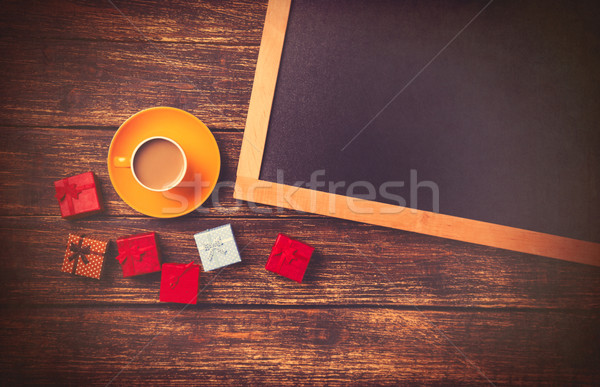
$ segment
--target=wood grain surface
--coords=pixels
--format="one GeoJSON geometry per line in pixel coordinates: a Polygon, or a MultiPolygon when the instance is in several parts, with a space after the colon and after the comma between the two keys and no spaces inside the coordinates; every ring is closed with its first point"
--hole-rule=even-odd
{"type": "Polygon", "coordinates": [[[296,385],[515,384],[594,385],[600,380],[600,268],[238,201],[233,198],[233,187],[266,9],[266,1],[134,1],[4,1],[0,21],[0,214],[0,383],[7,385],[30,384],[118,385],[209,384],[296,385]],[[111,137],[124,119],[138,111],[158,104],[186,109],[204,121],[216,136],[223,162],[218,193],[199,210],[178,219],[151,219],[132,210],[114,192],[105,166],[111,137]],[[201,275],[198,306],[158,303],[159,273],[124,280],[111,243],[100,281],[77,277],[59,271],[69,231],[113,239],[136,232],[157,231],[163,262],[187,262],[198,257],[192,234],[231,222],[241,254],[243,263],[201,275]],[[107,209],[102,214],[75,221],[61,220],[52,185],[55,179],[90,170],[96,172],[107,209]],[[317,249],[303,283],[297,284],[263,269],[278,231],[312,244],[317,249]]]}

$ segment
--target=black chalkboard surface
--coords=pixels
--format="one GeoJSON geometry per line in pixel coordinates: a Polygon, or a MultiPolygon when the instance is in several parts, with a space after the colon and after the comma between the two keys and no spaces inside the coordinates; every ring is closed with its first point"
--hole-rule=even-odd
{"type": "Polygon", "coordinates": [[[600,1],[462,1],[340,0],[336,1],[298,0],[291,2],[258,180],[290,185],[307,183],[315,171],[323,170],[318,179],[327,183],[313,189],[332,193],[330,183],[346,182],[334,192],[341,195],[364,195],[368,190],[362,183],[354,192],[346,189],[352,182],[369,182],[376,190],[373,201],[413,207],[442,214],[592,242],[600,242],[600,1]],[[404,182],[387,189],[396,196],[382,195],[379,188],[387,182],[404,182]],[[428,182],[434,182],[439,196],[437,201],[435,191],[428,182]]]}

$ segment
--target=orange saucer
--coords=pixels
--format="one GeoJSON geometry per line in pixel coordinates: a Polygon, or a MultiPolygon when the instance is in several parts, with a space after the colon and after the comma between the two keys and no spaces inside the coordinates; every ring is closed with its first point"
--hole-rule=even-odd
{"type": "Polygon", "coordinates": [[[155,107],[138,112],[125,121],[117,131],[112,139],[107,160],[110,179],[117,193],[127,204],[140,213],[159,218],[171,218],[184,215],[198,208],[211,194],[217,182],[221,163],[219,150],[215,139],[208,127],[193,115],[182,110],[169,107],[155,107]],[[155,192],[144,188],[136,181],[130,168],[119,166],[124,158],[128,159],[141,141],[154,136],[161,136],[170,138],[177,142],[184,150],[188,163],[187,171],[180,185],[165,192],[155,192]]]}

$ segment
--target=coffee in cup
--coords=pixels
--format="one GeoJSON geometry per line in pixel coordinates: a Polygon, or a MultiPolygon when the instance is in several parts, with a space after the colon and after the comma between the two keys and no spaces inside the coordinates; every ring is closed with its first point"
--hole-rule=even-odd
{"type": "Polygon", "coordinates": [[[181,183],[187,169],[187,160],[184,152],[180,145],[168,138],[164,137],[151,137],[138,144],[132,154],[130,166],[133,174],[138,183],[148,190],[162,192],[170,189],[181,183]]]}

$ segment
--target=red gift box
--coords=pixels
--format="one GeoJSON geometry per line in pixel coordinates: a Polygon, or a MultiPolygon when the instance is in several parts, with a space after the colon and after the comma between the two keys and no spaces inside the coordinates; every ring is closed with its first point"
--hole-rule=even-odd
{"type": "Polygon", "coordinates": [[[162,271],[160,291],[160,302],[170,302],[188,304],[196,304],[197,300],[200,271],[200,266],[193,263],[193,261],[187,264],[183,264],[167,263],[162,265],[162,271]]]}
{"type": "Polygon", "coordinates": [[[105,254],[108,243],[109,242],[88,237],[85,237],[74,234],[69,234],[66,252],[61,270],[65,272],[97,279],[100,279],[105,254]]]}
{"type": "Polygon", "coordinates": [[[281,275],[297,282],[301,283],[306,270],[312,255],[314,248],[302,242],[293,239],[281,233],[278,235],[269,257],[265,269],[281,275]]]}
{"type": "Polygon", "coordinates": [[[102,207],[96,184],[96,180],[93,172],[88,172],[73,176],[60,180],[54,182],[56,192],[55,196],[59,203],[61,214],[63,218],[73,218],[87,216],[101,211],[102,207]]]}
{"type": "Polygon", "coordinates": [[[118,254],[116,258],[121,265],[123,273],[123,277],[128,277],[161,271],[159,256],[154,232],[140,234],[122,237],[117,240],[118,254]]]}

